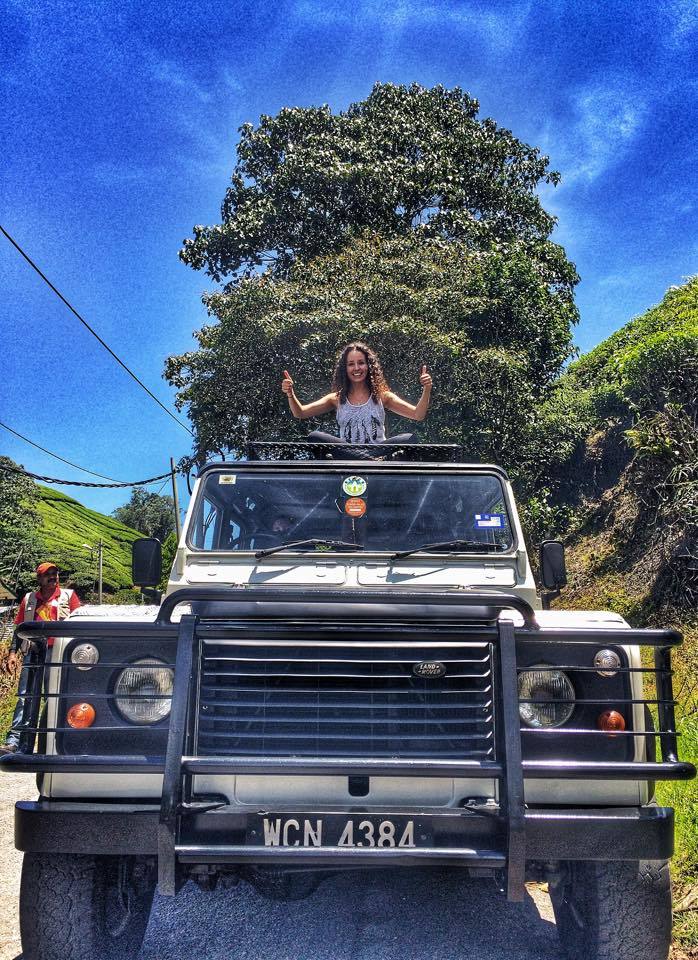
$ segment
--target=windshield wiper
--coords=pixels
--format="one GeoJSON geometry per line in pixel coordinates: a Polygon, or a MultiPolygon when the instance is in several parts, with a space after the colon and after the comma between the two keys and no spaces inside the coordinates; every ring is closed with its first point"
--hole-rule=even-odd
{"type": "Polygon", "coordinates": [[[431,551],[463,549],[470,551],[487,553],[494,552],[500,552],[505,549],[501,544],[462,539],[457,539],[449,541],[422,545],[409,550],[398,552],[391,556],[391,560],[403,559],[415,553],[431,551]]]}
{"type": "Polygon", "coordinates": [[[261,559],[281,551],[304,546],[321,546],[333,549],[363,550],[364,546],[361,544],[346,542],[337,540],[312,538],[285,543],[278,546],[255,552],[255,559],[261,559]]]}

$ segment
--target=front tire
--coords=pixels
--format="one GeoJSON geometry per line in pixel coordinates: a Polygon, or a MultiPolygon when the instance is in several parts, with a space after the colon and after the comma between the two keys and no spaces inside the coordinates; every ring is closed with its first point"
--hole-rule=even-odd
{"type": "Polygon", "coordinates": [[[20,897],[20,927],[24,960],[128,960],[137,956],[146,930],[156,883],[154,864],[146,858],[24,853],[20,897]]]}
{"type": "Polygon", "coordinates": [[[671,938],[671,893],[668,861],[642,861],[572,862],[564,863],[561,879],[550,883],[550,893],[560,940],[566,960],[667,960],[671,938]]]}

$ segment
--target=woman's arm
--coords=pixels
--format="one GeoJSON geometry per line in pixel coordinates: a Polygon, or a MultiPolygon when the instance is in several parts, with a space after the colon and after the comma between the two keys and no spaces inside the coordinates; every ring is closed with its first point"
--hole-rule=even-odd
{"type": "Polygon", "coordinates": [[[392,412],[410,419],[420,421],[424,419],[429,407],[432,385],[432,376],[427,372],[427,368],[424,364],[419,378],[422,386],[422,396],[416,405],[411,404],[390,391],[383,397],[383,405],[392,412]]]}
{"type": "Polygon", "coordinates": [[[294,387],[294,383],[288,371],[284,370],[281,386],[282,391],[287,395],[290,411],[295,418],[302,419],[306,419],[326,413],[336,408],[336,393],[330,393],[319,399],[306,404],[301,403],[295,395],[294,387]]]}

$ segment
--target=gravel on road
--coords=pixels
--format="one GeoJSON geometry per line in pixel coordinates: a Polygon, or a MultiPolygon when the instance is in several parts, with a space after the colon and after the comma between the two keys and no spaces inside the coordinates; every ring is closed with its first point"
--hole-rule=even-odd
{"type": "Polygon", "coordinates": [[[157,896],[142,952],[142,960],[191,960],[197,958],[212,960],[411,960],[559,960],[559,948],[548,897],[537,887],[530,887],[524,904],[508,904],[491,881],[466,881],[456,874],[435,870],[390,871],[339,874],[323,882],[311,896],[301,901],[283,902],[267,900],[244,882],[234,889],[205,892],[190,883],[173,899],[157,896]]]}
{"type": "Polygon", "coordinates": [[[20,800],[36,798],[37,794],[35,774],[11,773],[2,771],[0,775],[0,960],[12,960],[21,955],[18,908],[22,855],[14,846],[14,803],[20,800]]]}

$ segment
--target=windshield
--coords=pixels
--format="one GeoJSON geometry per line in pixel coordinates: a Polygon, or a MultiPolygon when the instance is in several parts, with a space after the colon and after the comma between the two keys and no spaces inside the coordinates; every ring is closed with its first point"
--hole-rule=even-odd
{"type": "MultiPolygon", "coordinates": [[[[404,473],[397,470],[377,473],[253,471],[218,470],[207,473],[197,501],[188,540],[193,548],[208,551],[256,551],[304,540],[329,539],[360,545],[366,550],[389,552],[412,550],[423,545],[459,540],[494,545],[505,550],[512,547],[513,541],[501,480],[497,475],[404,473]]],[[[323,550],[322,543],[297,545],[296,550],[323,550]]],[[[443,552],[460,549],[466,552],[477,547],[445,546],[443,552]]]]}

